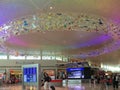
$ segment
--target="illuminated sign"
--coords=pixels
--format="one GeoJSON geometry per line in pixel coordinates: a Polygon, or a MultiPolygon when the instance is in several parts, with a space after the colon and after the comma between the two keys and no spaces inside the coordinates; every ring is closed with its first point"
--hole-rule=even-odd
{"type": "Polygon", "coordinates": [[[30,82],[32,83],[37,82],[37,68],[35,67],[29,67],[31,68],[27,67],[25,68],[23,68],[23,72],[24,76],[23,74],[24,78],[24,82],[28,83],[29,82],[30,82]]]}
{"type": "Polygon", "coordinates": [[[74,78],[81,79],[90,79],[91,77],[91,71],[90,67],[82,67],[80,68],[68,68],[66,69],[67,73],[67,78],[70,79],[76,79],[74,78]]]}

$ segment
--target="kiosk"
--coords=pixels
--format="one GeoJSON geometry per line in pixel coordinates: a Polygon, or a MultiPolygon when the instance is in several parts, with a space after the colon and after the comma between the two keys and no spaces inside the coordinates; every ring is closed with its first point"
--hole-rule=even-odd
{"type": "Polygon", "coordinates": [[[40,79],[41,75],[40,66],[39,64],[32,64],[28,65],[23,65],[22,68],[22,74],[23,72],[22,81],[22,90],[40,90],[41,88],[40,89],[41,85],[41,79],[40,81],[41,77],[40,79]]]}

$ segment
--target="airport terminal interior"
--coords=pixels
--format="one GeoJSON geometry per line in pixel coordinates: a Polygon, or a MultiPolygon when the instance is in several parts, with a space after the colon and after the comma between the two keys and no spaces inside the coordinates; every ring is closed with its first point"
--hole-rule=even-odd
{"type": "Polygon", "coordinates": [[[120,0],[0,0],[0,90],[120,90],[120,0]]]}

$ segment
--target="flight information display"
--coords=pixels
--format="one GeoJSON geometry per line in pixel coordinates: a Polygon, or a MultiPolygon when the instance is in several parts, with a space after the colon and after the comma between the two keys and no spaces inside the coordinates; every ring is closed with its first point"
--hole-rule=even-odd
{"type": "Polygon", "coordinates": [[[25,67],[24,69],[23,67],[23,72],[24,82],[27,83],[33,83],[37,82],[37,68],[35,67],[25,67]]]}
{"type": "Polygon", "coordinates": [[[83,67],[79,68],[68,68],[66,69],[67,73],[67,78],[70,79],[90,79],[91,77],[91,71],[90,67],[83,67]]]}
{"type": "Polygon", "coordinates": [[[67,74],[69,75],[67,75],[69,79],[72,78],[70,79],[75,78],[84,78],[84,68],[67,68],[67,74]]]}

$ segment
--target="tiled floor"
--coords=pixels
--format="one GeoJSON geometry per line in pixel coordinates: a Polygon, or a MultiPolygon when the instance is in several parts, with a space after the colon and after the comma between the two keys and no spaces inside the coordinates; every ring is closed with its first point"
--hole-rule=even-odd
{"type": "MultiPolygon", "coordinates": [[[[110,87],[105,89],[103,88],[100,89],[101,85],[97,85],[93,86],[94,85],[91,86],[90,84],[86,83],[87,84],[82,84],[76,85],[74,84],[63,87],[56,87],[56,90],[114,90],[112,87],[111,85],[110,87]]],[[[0,86],[0,90],[22,90],[22,85],[2,85],[4,86],[0,86]]],[[[44,90],[42,86],[41,90],[44,90]]],[[[119,89],[116,90],[120,90],[120,86],[119,89]]]]}

